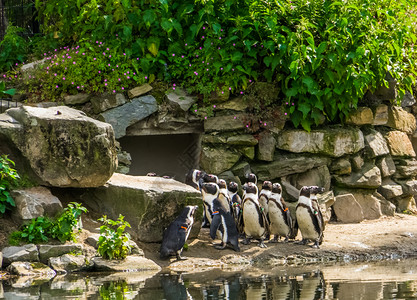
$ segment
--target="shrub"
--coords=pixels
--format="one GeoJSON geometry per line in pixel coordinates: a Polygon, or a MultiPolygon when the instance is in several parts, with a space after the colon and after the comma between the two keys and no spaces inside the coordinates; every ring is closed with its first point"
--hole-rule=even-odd
{"type": "Polygon", "coordinates": [[[130,255],[131,247],[129,243],[130,237],[129,233],[124,232],[126,227],[130,228],[130,224],[126,221],[124,221],[124,216],[120,215],[119,216],[118,220],[114,221],[115,220],[108,219],[106,215],[98,220],[104,223],[100,228],[100,235],[98,243],[98,251],[99,255],[106,259],[122,259],[126,258],[129,253],[130,255]]]}
{"type": "Polygon", "coordinates": [[[80,223],[81,221],[80,217],[83,212],[86,213],[88,210],[79,203],[75,202],[70,202],[66,208],[64,208],[64,212],[58,217],[54,224],[51,228],[50,232],[50,236],[59,240],[63,243],[66,241],[76,241],[76,235],[75,230],[78,226],[78,231],[80,231],[82,227],[80,223]]]}
{"type": "Polygon", "coordinates": [[[11,210],[15,205],[14,201],[10,194],[10,189],[14,186],[16,186],[19,178],[20,178],[16,170],[11,167],[15,165],[12,160],[8,159],[7,155],[1,155],[0,158],[0,214],[4,214],[6,210],[11,210]]]}
{"type": "Polygon", "coordinates": [[[10,25],[7,28],[4,38],[0,43],[0,71],[4,70],[9,69],[13,66],[18,64],[24,62],[27,55],[28,49],[28,43],[20,34],[24,31],[21,28],[10,25]]]}

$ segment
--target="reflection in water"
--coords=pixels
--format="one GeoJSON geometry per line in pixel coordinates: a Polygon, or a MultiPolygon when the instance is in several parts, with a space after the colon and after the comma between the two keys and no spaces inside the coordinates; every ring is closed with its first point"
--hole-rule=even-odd
{"type": "Polygon", "coordinates": [[[165,299],[169,300],[208,299],[220,299],[224,300],[243,299],[263,299],[267,300],[276,299],[382,299],[417,299],[417,260],[407,260],[400,262],[351,264],[326,266],[277,267],[276,269],[253,269],[238,273],[215,271],[193,274],[163,274],[125,273],[105,275],[101,274],[93,274],[58,276],[50,281],[37,281],[32,279],[27,285],[23,284],[24,279],[18,278],[12,280],[0,282],[0,299],[165,299]]]}

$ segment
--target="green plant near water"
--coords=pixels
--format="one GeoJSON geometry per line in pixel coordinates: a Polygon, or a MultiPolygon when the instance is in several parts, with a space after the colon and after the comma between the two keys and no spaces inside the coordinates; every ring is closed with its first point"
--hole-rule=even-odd
{"type": "Polygon", "coordinates": [[[19,178],[20,178],[16,170],[12,167],[16,164],[6,156],[8,155],[1,155],[0,158],[0,214],[4,214],[6,210],[11,210],[15,205],[14,200],[10,194],[10,189],[17,185],[19,178]]]}
{"type": "Polygon", "coordinates": [[[123,215],[119,215],[119,218],[115,221],[108,218],[105,214],[104,216],[98,220],[104,224],[100,228],[100,235],[98,243],[98,251],[99,255],[106,259],[122,259],[126,258],[131,251],[131,247],[129,243],[130,239],[129,233],[125,232],[126,227],[131,227],[129,223],[125,221],[123,215]]]}
{"type": "Polygon", "coordinates": [[[82,214],[87,212],[87,209],[79,203],[75,202],[70,202],[64,211],[57,219],[51,229],[50,232],[51,237],[55,238],[59,240],[63,243],[66,241],[76,241],[76,229],[81,230],[80,218],[82,214]]]}

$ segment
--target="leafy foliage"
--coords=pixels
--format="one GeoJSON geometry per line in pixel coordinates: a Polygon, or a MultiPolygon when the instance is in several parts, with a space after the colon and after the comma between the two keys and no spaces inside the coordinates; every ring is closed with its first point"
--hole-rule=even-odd
{"type": "Polygon", "coordinates": [[[367,91],[387,83],[385,79],[388,73],[397,80],[400,98],[413,85],[415,76],[416,13],[414,0],[382,1],[360,0],[335,1],[331,0],[256,1],[240,0],[186,0],[182,1],[166,0],[123,0],[119,1],[101,0],[88,1],[80,0],[35,0],[45,34],[58,37],[62,45],[76,45],[46,53],[50,70],[44,69],[38,86],[34,85],[32,91],[45,91],[49,97],[57,98],[66,93],[74,93],[80,90],[117,92],[137,83],[150,82],[159,79],[171,83],[174,90],[177,84],[203,96],[204,116],[210,115],[213,107],[212,100],[228,94],[245,94],[252,81],[266,81],[274,83],[279,91],[278,97],[269,105],[283,105],[293,124],[309,130],[312,125],[317,124],[325,117],[330,121],[342,121],[357,104],[367,91]]]}
{"type": "Polygon", "coordinates": [[[9,69],[14,65],[24,62],[27,55],[28,49],[28,43],[20,34],[24,29],[10,25],[7,28],[4,38],[0,43],[0,71],[7,69],[9,69]]]}
{"type": "Polygon", "coordinates": [[[87,209],[79,203],[75,202],[70,202],[66,208],[64,208],[64,212],[59,216],[50,231],[50,236],[59,240],[63,243],[66,241],[76,241],[76,234],[74,231],[78,226],[78,230],[81,230],[80,221],[81,214],[87,212],[87,209]]]}
{"type": "Polygon", "coordinates": [[[12,233],[9,239],[11,244],[17,244],[23,241],[31,243],[44,243],[48,242],[50,236],[50,232],[54,225],[52,220],[47,217],[41,216],[36,218],[32,219],[30,223],[22,227],[21,231],[17,231],[12,233]]]}
{"type": "Polygon", "coordinates": [[[130,228],[130,224],[126,221],[124,221],[124,216],[120,215],[116,221],[110,219],[109,220],[105,214],[104,216],[98,220],[104,223],[100,228],[100,235],[98,243],[98,251],[99,255],[106,259],[122,259],[126,258],[129,253],[130,255],[131,247],[129,243],[130,237],[129,233],[124,232],[126,227],[130,228]]]}
{"type": "Polygon", "coordinates": [[[3,214],[5,213],[6,209],[11,210],[15,205],[14,201],[10,194],[10,189],[14,186],[16,186],[19,178],[20,178],[16,170],[11,166],[15,166],[14,162],[7,157],[7,155],[1,155],[0,158],[0,213],[3,214]]]}

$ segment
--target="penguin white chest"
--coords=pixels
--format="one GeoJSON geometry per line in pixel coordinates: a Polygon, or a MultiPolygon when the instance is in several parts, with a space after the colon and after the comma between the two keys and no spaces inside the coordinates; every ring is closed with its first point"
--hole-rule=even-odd
{"type": "Polygon", "coordinates": [[[271,201],[270,201],[268,206],[269,208],[269,215],[271,234],[276,234],[280,235],[285,236],[289,233],[290,228],[289,227],[286,223],[284,219],[284,217],[281,210],[276,204],[271,201]]]}
{"type": "Polygon", "coordinates": [[[252,237],[257,238],[262,236],[265,232],[265,228],[261,226],[260,222],[260,218],[256,204],[250,201],[247,201],[244,206],[243,212],[244,230],[245,234],[252,237]]]}
{"type": "Polygon", "coordinates": [[[297,220],[303,239],[309,239],[314,240],[318,238],[319,234],[316,230],[312,218],[316,216],[311,216],[311,209],[303,206],[299,206],[296,211],[296,216],[297,220]]]}

